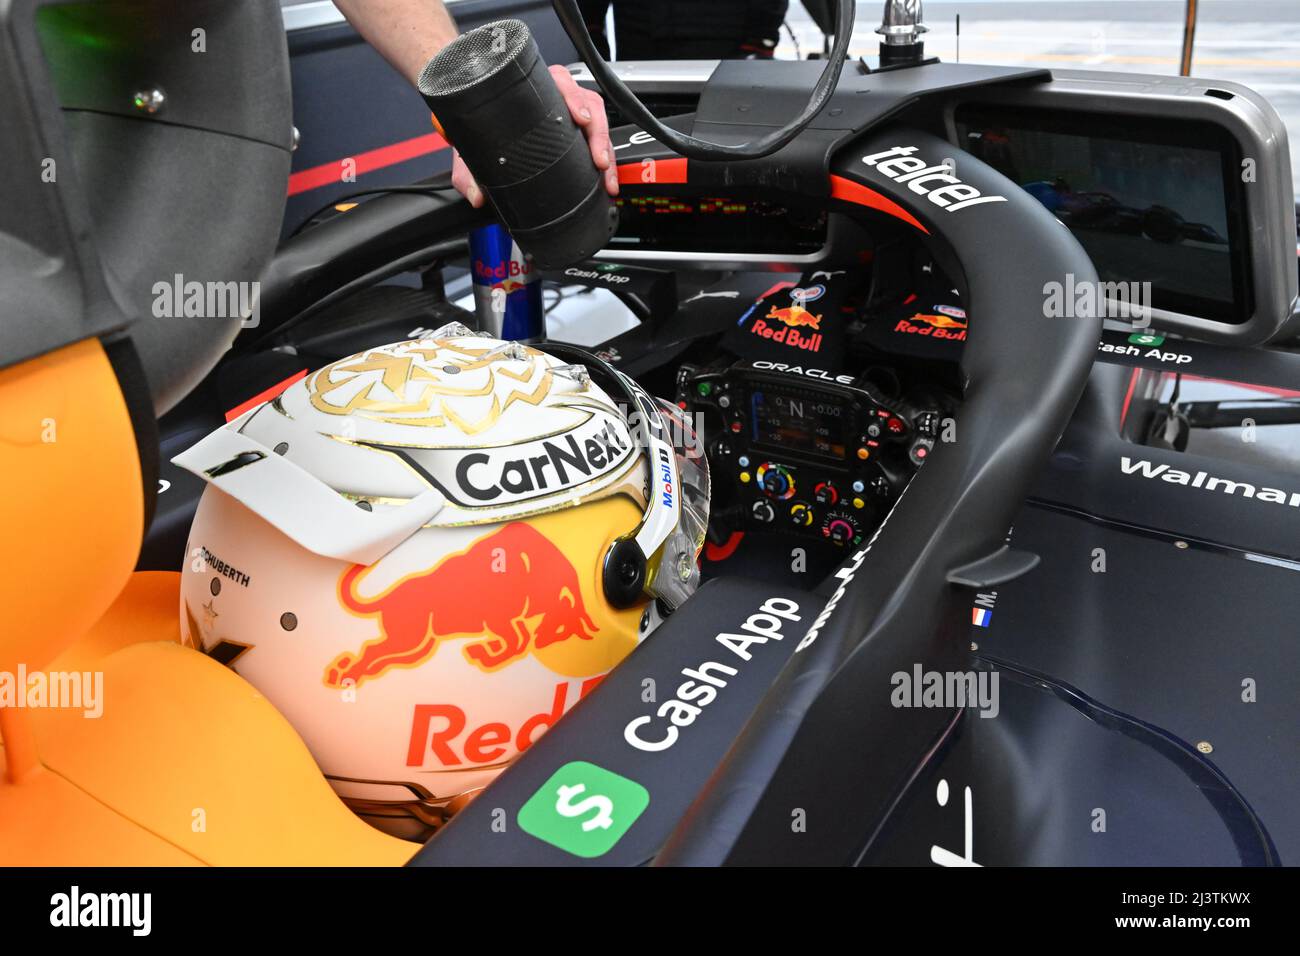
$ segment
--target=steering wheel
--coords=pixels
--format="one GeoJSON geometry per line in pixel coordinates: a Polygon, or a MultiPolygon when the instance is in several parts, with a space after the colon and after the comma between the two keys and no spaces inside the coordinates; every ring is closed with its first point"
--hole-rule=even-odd
{"type": "Polygon", "coordinates": [[[669,128],[648,110],[606,63],[594,44],[575,0],[551,0],[559,20],[607,98],[646,132],[681,156],[704,161],[719,161],[762,158],[778,151],[796,138],[828,103],[836,88],[845,62],[855,20],[856,6],[854,0],[837,0],[835,41],[827,63],[805,107],[794,120],[752,142],[734,145],[725,145],[702,140],[669,128]]]}

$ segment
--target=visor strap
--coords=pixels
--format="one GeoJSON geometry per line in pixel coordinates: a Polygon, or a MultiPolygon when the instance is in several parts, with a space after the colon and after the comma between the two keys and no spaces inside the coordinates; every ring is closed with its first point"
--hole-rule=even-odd
{"type": "Polygon", "coordinates": [[[649,566],[681,520],[681,487],[675,451],[668,437],[663,419],[656,402],[636,384],[623,377],[638,404],[640,438],[647,455],[649,492],[645,514],[633,537],[649,566]]]}
{"type": "Polygon", "coordinates": [[[634,530],[616,540],[606,554],[602,575],[605,594],[611,605],[620,608],[630,607],[645,593],[657,597],[646,589],[653,581],[665,556],[661,551],[681,521],[681,483],[675,451],[657,402],[634,381],[608,363],[582,348],[564,343],[545,343],[542,347],[554,354],[598,368],[613,379],[625,398],[631,399],[635,408],[629,415],[628,426],[645,451],[648,471],[648,498],[642,519],[634,530]]]}

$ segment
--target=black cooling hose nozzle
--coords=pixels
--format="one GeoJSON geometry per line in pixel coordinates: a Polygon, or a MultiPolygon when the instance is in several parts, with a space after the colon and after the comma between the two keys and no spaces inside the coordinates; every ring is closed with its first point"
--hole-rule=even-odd
{"type": "Polygon", "coordinates": [[[524,252],[542,269],[562,268],[589,257],[605,246],[617,226],[617,210],[594,163],[583,131],[577,126],[526,25],[517,19],[492,22],[461,35],[428,62],[417,84],[440,129],[461,155],[499,217],[524,252]]]}

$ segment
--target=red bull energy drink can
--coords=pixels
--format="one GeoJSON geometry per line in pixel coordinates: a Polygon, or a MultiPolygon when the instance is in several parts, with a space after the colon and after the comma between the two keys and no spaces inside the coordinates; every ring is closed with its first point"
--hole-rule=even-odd
{"type": "Polygon", "coordinates": [[[474,229],[469,235],[471,264],[476,310],[480,330],[498,339],[531,342],[544,339],[546,331],[542,288],[539,272],[532,261],[527,258],[503,226],[494,224],[474,229]]]}

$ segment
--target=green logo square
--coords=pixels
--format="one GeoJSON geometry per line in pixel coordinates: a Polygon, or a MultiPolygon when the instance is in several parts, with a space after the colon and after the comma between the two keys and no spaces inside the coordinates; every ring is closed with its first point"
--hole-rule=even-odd
{"type": "Polygon", "coordinates": [[[650,799],[648,791],[639,783],[587,762],[575,761],[560,767],[518,812],[517,822],[524,831],[541,840],[579,857],[592,858],[602,856],[611,849],[646,809],[650,799]]]}
{"type": "Polygon", "coordinates": [[[1129,336],[1128,342],[1135,345],[1156,347],[1162,345],[1165,340],[1163,335],[1143,333],[1134,333],[1129,336]]]}

